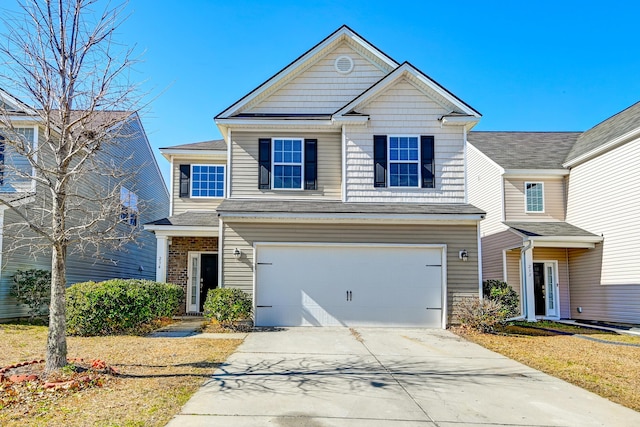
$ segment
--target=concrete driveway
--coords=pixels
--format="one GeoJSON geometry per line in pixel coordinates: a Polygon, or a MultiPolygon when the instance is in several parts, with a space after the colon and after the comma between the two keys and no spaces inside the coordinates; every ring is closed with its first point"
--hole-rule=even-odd
{"type": "Polygon", "coordinates": [[[221,426],[440,426],[444,427],[479,426],[640,426],[640,414],[461,339],[447,331],[419,329],[325,328],[293,328],[282,330],[251,333],[240,347],[188,402],[168,425],[172,427],[221,426]]]}

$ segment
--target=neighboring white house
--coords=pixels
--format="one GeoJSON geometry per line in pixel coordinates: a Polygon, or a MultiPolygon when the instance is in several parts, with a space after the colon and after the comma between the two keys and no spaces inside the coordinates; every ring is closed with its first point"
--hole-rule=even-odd
{"type": "MultiPolygon", "coordinates": [[[[121,208],[117,214],[121,223],[117,227],[140,228],[142,224],[168,215],[169,195],[138,115],[132,112],[102,113],[115,114],[123,118],[119,125],[116,145],[120,155],[112,160],[119,163],[123,171],[129,168],[136,171],[119,190],[121,208]]],[[[0,128],[0,200],[27,210],[48,194],[30,177],[34,173],[25,158],[12,153],[10,145],[4,145],[2,133],[13,132],[19,134],[26,143],[35,147],[42,146],[43,127],[36,114],[27,106],[0,88],[0,105],[3,116],[11,120],[13,130],[0,128]]],[[[98,257],[91,251],[81,254],[71,250],[68,255],[67,266],[67,284],[91,280],[98,281],[113,278],[136,278],[155,279],[156,261],[156,240],[152,233],[142,230],[137,239],[120,251],[105,251],[98,257]]],[[[33,269],[50,269],[50,252],[36,254],[28,247],[21,247],[14,231],[16,224],[22,223],[17,213],[12,211],[6,204],[0,202],[0,320],[27,315],[26,307],[20,305],[9,294],[13,276],[17,270],[33,269]]],[[[98,191],[105,179],[97,173],[78,180],[86,191],[98,191]]]]}
{"type": "Polygon", "coordinates": [[[485,213],[467,202],[466,170],[467,132],[481,119],[479,113],[408,62],[398,63],[350,29],[343,26],[214,118],[225,140],[167,147],[160,151],[172,163],[171,206],[170,217],[145,225],[158,236],[158,279],[179,283],[187,288],[186,312],[200,312],[207,289],[218,286],[239,288],[252,296],[257,326],[342,325],[446,327],[455,317],[457,306],[463,298],[478,298],[480,291],[479,224],[485,213]]]}

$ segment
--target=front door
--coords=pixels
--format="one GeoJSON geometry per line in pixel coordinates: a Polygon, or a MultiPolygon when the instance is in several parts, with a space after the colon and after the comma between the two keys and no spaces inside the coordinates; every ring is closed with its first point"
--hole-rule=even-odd
{"type": "Polygon", "coordinates": [[[193,313],[202,312],[208,290],[217,288],[218,284],[218,254],[191,252],[189,254],[188,278],[187,295],[187,312],[193,313]]]}
{"type": "Polygon", "coordinates": [[[533,262],[534,283],[535,311],[536,316],[555,317],[559,317],[558,296],[557,270],[555,262],[551,261],[545,262],[533,262]]]}

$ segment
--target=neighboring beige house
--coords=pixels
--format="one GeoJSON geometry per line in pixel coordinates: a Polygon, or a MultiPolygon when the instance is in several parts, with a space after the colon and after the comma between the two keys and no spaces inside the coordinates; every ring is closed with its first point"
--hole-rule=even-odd
{"type": "Polygon", "coordinates": [[[522,295],[522,314],[527,320],[564,318],[640,324],[640,227],[636,224],[640,216],[640,202],[633,184],[640,152],[640,102],[617,114],[585,132],[473,132],[469,134],[468,165],[469,201],[488,213],[482,224],[482,278],[506,280],[522,295]]]}
{"type": "MultiPolygon", "coordinates": [[[[115,221],[121,220],[117,225],[125,234],[133,227],[140,228],[142,224],[168,215],[169,195],[138,114],[129,112],[105,113],[123,117],[118,126],[114,126],[112,133],[117,140],[111,147],[105,147],[101,153],[110,161],[118,161],[122,172],[133,170],[138,172],[126,179],[123,187],[107,189],[109,179],[99,173],[85,175],[74,181],[82,193],[86,194],[89,199],[103,190],[120,196],[120,208],[114,209],[115,221]]],[[[12,124],[13,130],[0,127],[0,199],[28,211],[49,194],[32,178],[34,173],[27,159],[12,152],[11,146],[3,142],[8,133],[19,134],[42,157],[42,151],[37,148],[44,146],[43,139],[44,129],[38,115],[30,108],[0,88],[0,114],[12,124]]],[[[67,259],[67,283],[71,284],[89,280],[98,281],[114,278],[135,278],[154,279],[156,267],[156,240],[152,233],[141,230],[136,241],[128,243],[122,251],[108,250],[101,252],[100,257],[90,250],[82,254],[70,247],[67,259]]],[[[9,294],[13,276],[17,270],[36,269],[50,270],[51,265],[50,251],[34,254],[33,247],[23,246],[13,231],[17,224],[23,223],[18,215],[4,203],[0,203],[0,320],[27,316],[27,307],[21,305],[9,294]]],[[[91,212],[78,214],[77,210],[68,216],[67,225],[78,224],[73,215],[90,215],[91,212]]]]}
{"type": "Polygon", "coordinates": [[[258,326],[343,325],[446,327],[455,317],[456,306],[462,298],[476,297],[480,294],[479,235],[483,211],[468,203],[466,179],[467,133],[480,119],[479,113],[408,62],[397,63],[345,25],[214,118],[225,140],[163,148],[162,153],[172,163],[171,216],[145,226],[158,237],[158,280],[169,280],[187,287],[186,312],[199,313],[208,288],[219,286],[240,288],[253,297],[255,322],[258,326]]]}

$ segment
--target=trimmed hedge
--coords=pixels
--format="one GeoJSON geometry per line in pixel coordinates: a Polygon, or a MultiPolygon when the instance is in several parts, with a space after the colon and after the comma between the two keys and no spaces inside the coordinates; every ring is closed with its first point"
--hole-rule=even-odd
{"type": "Polygon", "coordinates": [[[149,325],[152,321],[165,317],[170,317],[176,313],[183,296],[183,289],[176,285],[137,279],[114,279],[101,282],[86,282],[74,284],[67,289],[66,298],[67,322],[67,333],[71,335],[91,336],[146,332],[145,326],[149,325]]]}
{"type": "Polygon", "coordinates": [[[248,295],[241,290],[236,288],[216,288],[208,291],[204,306],[204,316],[209,319],[214,318],[223,326],[231,326],[234,322],[246,320],[250,320],[252,311],[252,302],[248,295]]]}

